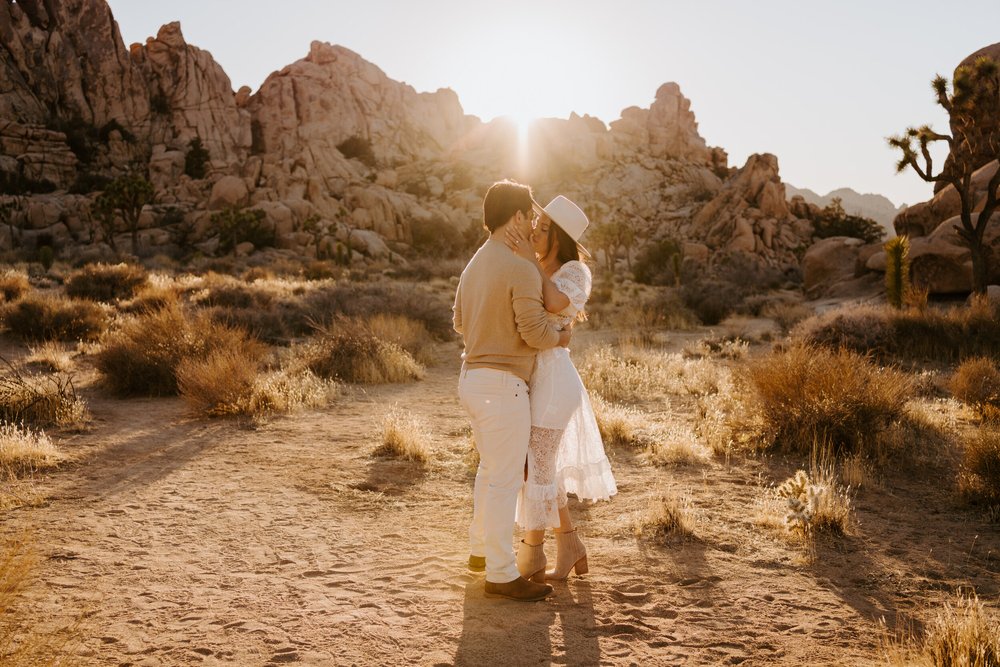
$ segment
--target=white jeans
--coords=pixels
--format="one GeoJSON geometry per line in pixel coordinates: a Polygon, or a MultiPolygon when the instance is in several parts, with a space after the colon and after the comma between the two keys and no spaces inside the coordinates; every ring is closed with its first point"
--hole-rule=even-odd
{"type": "Polygon", "coordinates": [[[486,580],[493,583],[506,583],[519,577],[513,546],[513,533],[517,497],[523,484],[531,423],[531,417],[527,383],[511,373],[493,369],[468,369],[463,368],[459,383],[459,399],[470,418],[473,434],[480,459],[474,490],[473,520],[469,530],[471,554],[486,556],[486,580]]]}

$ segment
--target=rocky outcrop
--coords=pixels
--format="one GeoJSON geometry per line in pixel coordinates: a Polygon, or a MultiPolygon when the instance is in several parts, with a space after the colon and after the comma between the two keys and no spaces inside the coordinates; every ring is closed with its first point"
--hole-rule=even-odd
{"type": "Polygon", "coordinates": [[[649,109],[630,107],[623,110],[620,119],[611,123],[611,136],[622,150],[629,152],[646,152],[653,158],[672,158],[701,163],[711,163],[711,153],[704,140],[699,134],[690,101],[682,95],[678,84],[668,81],[657,90],[655,99],[649,109]]]}
{"type": "Polygon", "coordinates": [[[208,52],[187,44],[178,22],[163,25],[155,38],[149,38],[145,45],[133,44],[130,50],[131,58],[148,83],[151,106],[150,139],[154,153],[175,150],[186,152],[192,139],[199,138],[215,166],[221,170],[246,160],[251,146],[251,123],[249,110],[239,107],[228,76],[208,52]]]}
{"type": "MultiPolygon", "coordinates": [[[[930,235],[943,221],[961,213],[961,200],[954,186],[949,184],[943,189],[936,193],[931,200],[913,205],[902,212],[894,219],[894,226],[897,234],[913,238],[930,235]]],[[[975,194],[974,212],[980,211],[985,201],[988,183],[998,169],[998,162],[994,162],[977,170],[972,176],[972,189],[975,194]]]]}

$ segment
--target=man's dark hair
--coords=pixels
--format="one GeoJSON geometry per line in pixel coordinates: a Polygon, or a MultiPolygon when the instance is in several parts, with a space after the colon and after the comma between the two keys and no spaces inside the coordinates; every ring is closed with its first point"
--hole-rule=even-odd
{"type": "Polygon", "coordinates": [[[532,192],[529,186],[506,180],[494,183],[487,192],[483,204],[483,217],[484,225],[491,233],[506,223],[517,211],[521,211],[530,216],[532,211],[532,192]]]}

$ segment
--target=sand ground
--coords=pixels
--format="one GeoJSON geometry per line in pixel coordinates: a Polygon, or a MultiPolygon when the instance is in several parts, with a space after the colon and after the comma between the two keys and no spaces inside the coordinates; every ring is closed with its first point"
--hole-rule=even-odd
{"type": "MultiPolygon", "coordinates": [[[[327,408],[274,419],[258,429],[193,417],[180,399],[113,400],[81,379],[95,421],[83,434],[58,434],[59,444],[77,460],[35,481],[45,502],[0,514],[2,535],[31,534],[42,561],[20,607],[21,618],[42,632],[77,624],[70,664],[117,665],[231,664],[394,665],[565,665],[877,664],[880,620],[917,629],[958,588],[971,586],[994,605],[1000,592],[1000,529],[956,501],[948,466],[896,473],[855,497],[857,525],[845,539],[821,539],[811,554],[755,523],[755,510],[770,485],[794,473],[794,462],[764,458],[715,459],[702,465],[654,467],[630,450],[609,451],[621,491],[612,502],[574,509],[590,554],[590,574],[557,584],[546,602],[522,603],[484,599],[482,575],[465,571],[472,477],[467,454],[466,419],[457,402],[458,346],[446,344],[424,382],[349,390],[327,408]],[[371,457],[382,417],[393,404],[412,411],[431,425],[435,456],[429,467],[371,457]],[[696,537],[660,544],[635,537],[632,519],[668,488],[687,499],[696,537]]],[[[678,399],[641,406],[651,420],[693,422],[693,403],[678,399]]]]}

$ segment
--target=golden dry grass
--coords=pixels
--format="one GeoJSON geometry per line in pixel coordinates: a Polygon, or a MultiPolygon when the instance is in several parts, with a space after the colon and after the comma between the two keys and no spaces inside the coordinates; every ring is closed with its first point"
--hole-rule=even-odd
{"type": "Polygon", "coordinates": [[[636,536],[645,539],[658,542],[665,542],[673,538],[686,538],[694,536],[694,522],[691,516],[689,499],[680,497],[672,490],[653,496],[647,509],[636,516],[633,521],[633,530],[636,536]]]}
{"type": "Polygon", "coordinates": [[[15,301],[25,295],[32,289],[27,275],[19,271],[11,269],[6,269],[0,273],[0,298],[4,302],[8,302],[15,301]]]}
{"type": "Polygon", "coordinates": [[[993,425],[985,425],[978,428],[965,438],[962,471],[959,477],[960,490],[969,500],[983,501],[989,503],[1000,503],[1000,428],[993,425]]]}
{"type": "Polygon", "coordinates": [[[348,320],[341,320],[335,325],[319,329],[316,337],[298,348],[299,356],[311,371],[324,378],[338,380],[346,383],[375,384],[408,382],[424,378],[424,368],[404,349],[395,343],[382,340],[363,328],[348,320]]]}
{"type": "Polygon", "coordinates": [[[131,298],[141,286],[147,283],[148,273],[144,268],[123,263],[112,265],[98,263],[86,266],[70,274],[65,281],[66,293],[69,297],[108,302],[131,298]]]}
{"type": "Polygon", "coordinates": [[[643,431],[643,422],[641,413],[633,408],[608,402],[599,395],[595,394],[591,396],[591,403],[602,439],[606,446],[636,449],[644,447],[649,442],[643,431]]]}
{"type": "Polygon", "coordinates": [[[77,300],[54,295],[30,294],[20,300],[4,307],[0,312],[4,326],[15,336],[28,341],[60,340],[62,341],[95,340],[106,330],[109,323],[109,317],[105,308],[93,302],[77,300]]]}
{"type": "Polygon", "coordinates": [[[778,301],[773,301],[764,305],[761,311],[761,316],[774,320],[781,330],[786,333],[790,331],[795,325],[813,315],[815,310],[801,303],[796,302],[778,301]]]}
{"type": "Polygon", "coordinates": [[[970,595],[958,595],[954,601],[946,603],[927,626],[923,637],[919,639],[907,638],[900,640],[883,635],[881,646],[886,665],[896,667],[995,667],[1000,664],[1000,620],[995,613],[989,613],[974,593],[970,595]]]}
{"type": "Polygon", "coordinates": [[[836,453],[876,453],[879,448],[878,433],[903,417],[906,404],[913,394],[913,382],[910,377],[893,369],[877,366],[868,359],[845,349],[833,352],[820,348],[794,346],[788,350],[772,354],[748,364],[742,375],[743,384],[752,392],[750,410],[737,415],[745,429],[751,433],[758,446],[802,453],[809,453],[816,441],[829,442],[836,453]]]}
{"type": "Polygon", "coordinates": [[[653,400],[670,394],[699,396],[716,393],[728,371],[705,359],[685,360],[681,354],[672,354],[640,346],[624,345],[619,347],[603,346],[589,350],[579,365],[580,375],[589,391],[598,394],[606,400],[617,403],[632,403],[653,400]]]}
{"type": "Polygon", "coordinates": [[[432,364],[434,360],[433,351],[434,341],[424,323],[403,315],[381,314],[376,314],[363,320],[355,320],[359,328],[366,330],[375,337],[383,341],[396,344],[407,352],[420,364],[424,366],[432,364]]]}
{"type": "Polygon", "coordinates": [[[65,459],[65,455],[59,450],[45,433],[9,423],[0,423],[0,474],[4,471],[12,475],[18,475],[53,468],[65,459]]]}
{"type": "Polygon", "coordinates": [[[86,421],[89,415],[84,403],[77,394],[71,379],[65,376],[30,376],[23,373],[18,368],[11,366],[6,374],[0,377],[0,422],[23,424],[30,427],[39,428],[55,425],[62,426],[78,425],[86,421]]]}
{"type": "Polygon", "coordinates": [[[705,462],[709,459],[711,454],[710,450],[698,442],[696,435],[688,428],[682,425],[672,423],[667,426],[656,429],[650,438],[646,452],[648,461],[654,465],[692,464],[705,462]]]}
{"type": "Polygon", "coordinates": [[[125,319],[102,339],[102,347],[96,355],[96,365],[104,383],[112,392],[120,396],[143,395],[168,395],[177,393],[177,369],[183,360],[204,358],[215,350],[231,350],[242,349],[247,354],[253,353],[260,359],[266,350],[262,344],[250,338],[244,331],[214,322],[205,314],[188,315],[182,308],[174,306],[125,319]]]}
{"type": "Polygon", "coordinates": [[[1000,368],[993,359],[986,357],[975,357],[965,361],[957,368],[948,385],[955,397],[972,407],[982,419],[990,421],[1000,421],[1000,368]]]}
{"type": "Polygon", "coordinates": [[[394,408],[384,418],[382,424],[382,439],[380,444],[373,452],[373,456],[377,456],[402,459],[425,465],[431,461],[430,433],[425,423],[413,414],[394,408]]]}
{"type": "Polygon", "coordinates": [[[55,341],[47,341],[38,345],[29,347],[29,353],[25,360],[26,364],[51,372],[60,372],[65,373],[73,369],[73,361],[74,351],[64,343],[55,341]]]}

